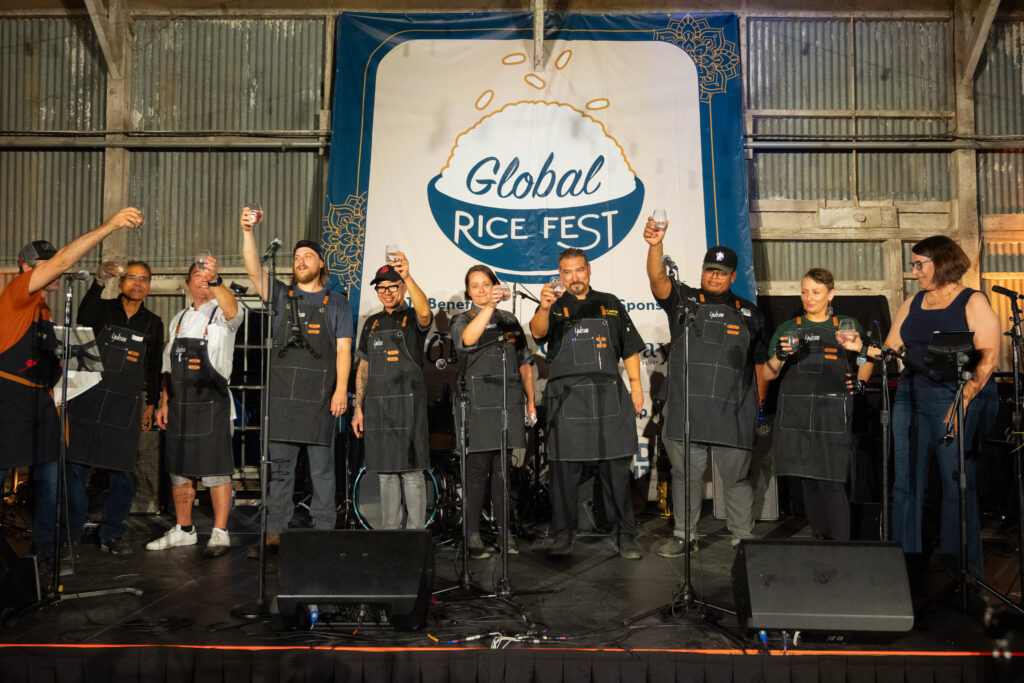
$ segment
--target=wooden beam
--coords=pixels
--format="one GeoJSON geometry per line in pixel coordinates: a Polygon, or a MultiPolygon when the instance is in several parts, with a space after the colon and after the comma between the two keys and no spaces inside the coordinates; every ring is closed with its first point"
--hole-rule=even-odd
{"type": "Polygon", "coordinates": [[[974,17],[964,51],[963,71],[961,75],[961,83],[965,89],[972,85],[975,71],[988,37],[993,20],[1000,4],[1000,0],[981,0],[974,17]]]}
{"type": "Polygon", "coordinates": [[[100,47],[106,62],[109,76],[117,81],[121,78],[121,60],[117,42],[113,37],[113,33],[106,10],[102,5],[101,0],[84,0],[89,16],[97,36],[100,47]]]}
{"type": "Polygon", "coordinates": [[[534,18],[533,33],[534,50],[533,63],[533,72],[542,72],[544,69],[544,28],[545,0],[531,0],[534,18]]]}

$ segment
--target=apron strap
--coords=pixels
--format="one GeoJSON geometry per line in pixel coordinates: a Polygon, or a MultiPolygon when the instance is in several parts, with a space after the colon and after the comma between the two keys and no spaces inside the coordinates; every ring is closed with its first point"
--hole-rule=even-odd
{"type": "Polygon", "coordinates": [[[49,388],[45,385],[35,383],[13,374],[2,371],[0,371],[0,378],[6,379],[33,388],[49,388]]]}

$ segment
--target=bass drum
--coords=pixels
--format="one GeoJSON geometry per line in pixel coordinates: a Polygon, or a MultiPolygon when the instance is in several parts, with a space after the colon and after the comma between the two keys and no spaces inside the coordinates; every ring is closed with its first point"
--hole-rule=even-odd
{"type": "MultiPolygon", "coordinates": [[[[353,507],[356,518],[363,528],[368,529],[381,528],[382,516],[380,496],[379,479],[375,474],[368,474],[364,465],[356,476],[353,488],[353,507]]],[[[440,497],[438,483],[432,471],[427,470],[424,474],[426,479],[426,519],[425,528],[430,528],[439,514],[439,501],[440,497]]],[[[405,526],[404,512],[401,527],[405,526]]]]}

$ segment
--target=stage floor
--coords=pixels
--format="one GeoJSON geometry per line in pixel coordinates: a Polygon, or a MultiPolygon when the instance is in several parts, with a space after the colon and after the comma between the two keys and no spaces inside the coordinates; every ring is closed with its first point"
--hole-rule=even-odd
{"type": "MultiPolygon", "coordinates": [[[[211,527],[209,509],[198,505],[195,516],[200,534],[199,545],[149,553],[142,546],[174,523],[171,516],[132,516],[129,536],[135,552],[126,556],[105,555],[88,536],[77,549],[74,575],[64,579],[64,594],[127,587],[141,589],[142,596],[126,594],[61,601],[23,615],[0,630],[0,642],[26,644],[99,644],[231,646],[330,645],[428,647],[469,645],[473,646],[706,650],[758,650],[759,639],[738,629],[735,617],[712,610],[670,618],[658,612],[625,627],[624,620],[670,601],[684,574],[684,559],[659,557],[654,550],[672,533],[669,521],[653,515],[639,517],[641,560],[620,559],[610,537],[581,533],[572,556],[556,561],[543,555],[544,536],[521,540],[521,553],[509,558],[513,599],[522,609],[485,597],[471,599],[457,591],[436,595],[423,630],[405,633],[368,625],[360,629],[320,625],[310,631],[281,630],[280,619],[242,620],[232,617],[232,607],[256,599],[259,561],[246,558],[246,545],[256,541],[256,507],[236,507],[230,517],[231,551],[221,558],[204,559],[201,552],[211,527]]],[[[959,594],[943,592],[947,574],[935,567],[912,585],[916,611],[913,631],[884,640],[855,634],[843,640],[808,637],[792,649],[858,653],[991,652],[995,642],[985,634],[981,618],[982,601],[973,595],[971,614],[961,612],[959,594]]],[[[692,556],[692,584],[709,602],[732,610],[731,568],[735,556],[725,524],[706,514],[701,521],[701,549],[692,556]]],[[[986,529],[986,581],[1018,602],[1016,540],[998,530],[986,529]]],[[[456,584],[461,563],[456,544],[435,536],[436,592],[456,584]]],[[[799,518],[757,523],[756,534],[767,539],[806,538],[808,531],[799,518]]],[[[501,572],[501,556],[496,553],[489,559],[469,562],[472,574],[483,587],[492,590],[501,572]]],[[[267,596],[276,595],[276,556],[268,561],[267,596]]],[[[8,527],[11,545],[24,554],[28,538],[8,527]]],[[[768,645],[775,651],[783,648],[780,634],[769,634],[768,645]]],[[[1010,649],[1021,649],[1019,639],[1011,638],[1010,649]]]]}

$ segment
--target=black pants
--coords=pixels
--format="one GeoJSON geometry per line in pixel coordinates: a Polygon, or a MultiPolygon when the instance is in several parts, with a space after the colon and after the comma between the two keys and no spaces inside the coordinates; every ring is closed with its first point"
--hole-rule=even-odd
{"type": "Polygon", "coordinates": [[[491,496],[494,518],[499,528],[504,527],[504,481],[501,463],[501,450],[468,453],[466,465],[466,498],[467,532],[470,536],[479,532],[479,526],[488,477],[490,477],[491,489],[491,496]]]}
{"type": "MultiPolygon", "coordinates": [[[[600,479],[605,509],[612,526],[611,534],[636,537],[636,529],[632,508],[630,485],[630,457],[596,462],[600,479]]],[[[553,517],[549,535],[553,537],[574,535],[578,527],[579,518],[578,499],[578,484],[585,462],[577,461],[558,461],[549,463],[551,478],[551,494],[553,510],[553,517]]]]}
{"type": "Polygon", "coordinates": [[[826,537],[839,541],[849,541],[851,536],[850,525],[850,506],[844,482],[802,478],[805,512],[812,532],[815,536],[826,537]]]}

